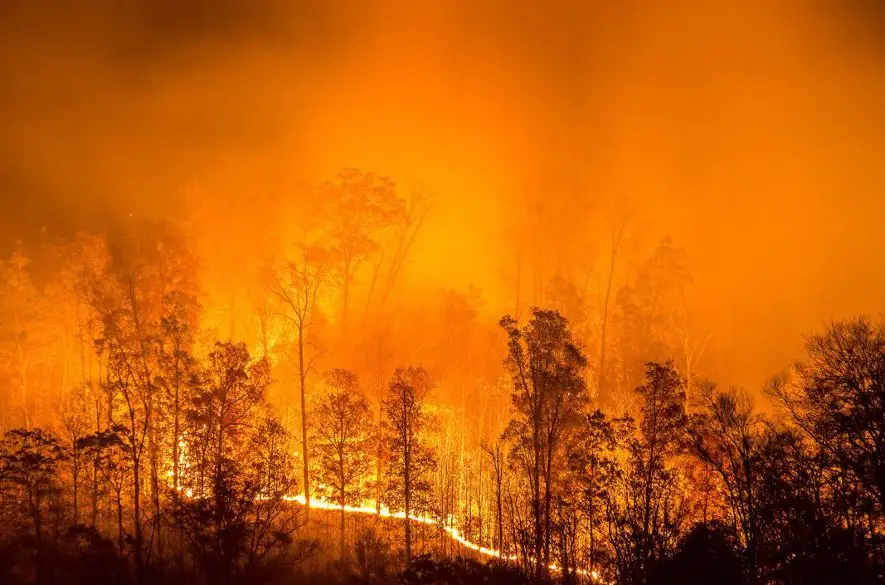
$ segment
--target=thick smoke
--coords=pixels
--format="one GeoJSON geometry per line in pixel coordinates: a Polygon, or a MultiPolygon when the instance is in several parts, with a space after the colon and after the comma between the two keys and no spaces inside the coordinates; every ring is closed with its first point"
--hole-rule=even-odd
{"type": "Polygon", "coordinates": [[[185,216],[184,191],[197,183],[227,210],[220,220],[259,231],[274,202],[297,199],[300,185],[329,178],[343,166],[392,175],[404,190],[417,183],[434,194],[434,209],[404,276],[418,289],[479,287],[490,316],[510,310],[509,263],[532,241],[550,275],[604,258],[612,208],[630,219],[629,249],[638,260],[666,233],[687,250],[693,281],[692,303],[712,335],[704,372],[718,380],[756,386],[795,356],[802,332],[817,329],[826,320],[852,313],[881,311],[885,281],[881,266],[885,139],[885,65],[878,37],[883,15],[870,3],[695,1],[657,3],[398,2],[165,1],[155,2],[7,2],[0,5],[0,219],[4,256],[15,240],[35,242],[85,228],[103,230],[129,217],[185,216]]]}

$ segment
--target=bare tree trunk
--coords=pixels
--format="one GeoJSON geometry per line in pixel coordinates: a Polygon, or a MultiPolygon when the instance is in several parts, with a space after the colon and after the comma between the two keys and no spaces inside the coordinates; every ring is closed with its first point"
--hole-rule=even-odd
{"type": "Polygon", "coordinates": [[[175,353],[175,370],[173,394],[173,436],[172,440],[173,474],[173,491],[174,497],[178,497],[179,483],[180,450],[179,443],[181,433],[180,422],[180,380],[181,376],[180,369],[180,343],[176,340],[174,349],[175,353]]]}
{"type": "Polygon", "coordinates": [[[406,565],[408,566],[411,560],[411,522],[410,518],[411,506],[411,479],[410,475],[411,469],[411,444],[408,430],[410,426],[406,409],[403,403],[403,423],[402,427],[403,441],[404,484],[405,530],[405,549],[406,565]]]}
{"type": "Polygon", "coordinates": [[[97,528],[98,506],[98,483],[97,462],[95,459],[93,462],[92,474],[91,499],[91,526],[95,529],[97,528]]]}
{"type": "Polygon", "coordinates": [[[159,444],[157,438],[156,425],[153,419],[154,414],[153,401],[153,393],[150,393],[148,399],[148,414],[149,428],[148,432],[150,476],[151,501],[153,508],[153,519],[152,523],[153,527],[152,540],[156,539],[159,554],[162,555],[161,520],[159,473],[159,444]]]}
{"type": "Polygon", "coordinates": [[[600,339],[599,366],[597,377],[597,389],[600,393],[603,400],[609,400],[607,382],[605,371],[606,363],[607,339],[607,331],[609,319],[609,309],[617,258],[624,229],[623,224],[613,238],[609,269],[602,309],[602,318],[600,339]]]}
{"type": "Polygon", "coordinates": [[[303,475],[306,517],[309,518],[310,508],[309,458],[309,449],[307,433],[308,423],[306,400],[306,374],[304,360],[304,328],[303,322],[298,325],[299,374],[301,411],[301,416],[303,475]]]}
{"type": "Polygon", "coordinates": [[[27,488],[28,500],[30,510],[34,524],[36,540],[36,584],[41,585],[44,581],[43,540],[43,535],[42,518],[40,509],[41,505],[40,499],[29,484],[27,488]]]}
{"type": "Polygon", "coordinates": [[[116,499],[117,505],[117,521],[118,543],[118,549],[120,554],[123,555],[123,513],[122,496],[120,491],[117,491],[117,495],[116,499]]]}
{"type": "MultiPolygon", "coordinates": [[[[545,504],[544,531],[544,566],[549,568],[550,562],[551,532],[551,503],[552,499],[551,486],[552,464],[553,454],[549,449],[546,458],[545,481],[545,504]]],[[[553,444],[548,438],[548,445],[553,444]]]]}
{"type": "Polygon", "coordinates": [[[78,498],[79,494],[78,492],[79,476],[80,471],[79,466],[79,454],[76,454],[73,463],[72,477],[73,501],[73,525],[75,526],[79,525],[79,502],[78,498]]]}
{"type": "Polygon", "coordinates": [[[410,464],[408,454],[404,459],[404,498],[405,516],[404,521],[405,525],[405,548],[406,566],[411,562],[411,542],[410,499],[411,495],[410,490],[410,464]]]}
{"type": "Polygon", "coordinates": [[[22,389],[22,409],[25,421],[25,427],[30,430],[30,410],[28,406],[31,402],[29,395],[28,382],[27,364],[23,349],[20,344],[20,374],[22,389]]]}
{"type": "Polygon", "coordinates": [[[373,268],[372,276],[370,280],[368,292],[366,296],[366,302],[363,313],[363,322],[367,321],[370,310],[381,268],[385,257],[382,250],[382,252],[378,261],[373,268]]]}
{"type": "Polygon", "coordinates": [[[267,302],[266,298],[262,298],[262,307],[259,313],[260,329],[262,348],[262,356],[265,360],[269,358],[268,320],[267,302]]]}
{"type": "MultiPolygon", "coordinates": [[[[151,480],[151,494],[154,511],[153,528],[154,532],[153,537],[156,539],[158,556],[162,557],[163,549],[161,526],[160,486],[159,481],[159,463],[158,461],[159,455],[157,451],[158,446],[155,437],[152,441],[150,466],[151,480]]],[[[155,431],[151,433],[155,436],[155,431]]]]}
{"type": "Polygon", "coordinates": [[[503,528],[504,524],[503,513],[502,474],[503,473],[501,457],[501,445],[500,440],[494,445],[494,450],[488,445],[481,446],[491,458],[493,466],[493,471],[495,475],[495,505],[496,509],[495,528],[495,538],[494,547],[502,553],[504,553],[503,538],[503,528]]]}
{"type": "MultiPolygon", "coordinates": [[[[383,455],[384,455],[381,441],[379,441],[375,452],[376,472],[375,490],[376,506],[376,512],[380,517],[381,509],[382,477],[383,471],[383,455]]],[[[382,404],[379,400],[379,424],[383,417],[382,404]]]]}
{"type": "Polygon", "coordinates": [[[414,191],[410,205],[409,218],[400,235],[396,249],[385,282],[381,303],[381,308],[385,306],[397,278],[412,246],[426,218],[430,208],[421,191],[414,191]]]}
{"type": "MultiPolygon", "coordinates": [[[[92,467],[91,506],[91,524],[93,529],[97,528],[98,504],[99,489],[98,486],[98,476],[99,458],[97,449],[92,459],[92,467]]],[[[97,433],[101,428],[101,415],[100,400],[96,399],[96,412],[95,429],[97,433]]],[[[99,368],[99,379],[101,375],[99,368]]]]}
{"type": "Polygon", "coordinates": [[[342,563],[345,561],[346,557],[345,526],[345,515],[344,504],[345,498],[344,491],[342,488],[341,495],[341,499],[342,505],[340,513],[340,559],[342,563]]]}
{"type": "Polygon", "coordinates": [[[139,457],[134,455],[133,458],[133,502],[134,512],[135,554],[136,570],[138,575],[141,575],[143,562],[142,551],[142,547],[143,539],[141,522],[140,483],[141,479],[140,474],[140,464],[139,457]]]}
{"type": "Polygon", "coordinates": [[[351,262],[349,258],[345,258],[342,288],[342,302],[341,327],[342,337],[346,336],[348,328],[349,294],[351,277],[351,262]]]}
{"type": "Polygon", "coordinates": [[[503,556],[504,550],[503,534],[504,522],[503,515],[502,488],[501,473],[496,469],[496,494],[497,516],[497,547],[503,556]]]}
{"type": "Polygon", "coordinates": [[[137,440],[135,414],[130,405],[129,409],[130,415],[130,442],[131,456],[133,467],[133,510],[135,542],[134,542],[137,579],[139,580],[142,573],[142,566],[143,562],[142,551],[143,539],[141,521],[141,503],[140,499],[141,493],[141,475],[139,449],[137,440]]]}
{"type": "MultiPolygon", "coordinates": [[[[224,437],[224,421],[226,414],[224,407],[222,406],[219,413],[218,436],[216,443],[216,450],[214,456],[214,468],[215,466],[213,486],[216,523],[216,534],[220,535],[221,531],[225,505],[222,484],[223,480],[222,473],[222,465],[224,437]]],[[[220,401],[224,405],[224,398],[220,401]]]]}
{"type": "Polygon", "coordinates": [[[535,575],[536,579],[542,579],[544,575],[543,565],[541,557],[543,549],[543,528],[541,514],[540,464],[540,451],[536,438],[535,445],[533,483],[532,487],[533,491],[533,508],[535,535],[535,552],[534,550],[535,575]]]}

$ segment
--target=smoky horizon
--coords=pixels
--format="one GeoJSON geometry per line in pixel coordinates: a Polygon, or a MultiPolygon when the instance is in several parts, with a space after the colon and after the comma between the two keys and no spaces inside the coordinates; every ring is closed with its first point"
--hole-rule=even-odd
{"type": "MultiPolygon", "coordinates": [[[[575,284],[587,295],[600,296],[614,225],[627,222],[614,287],[625,286],[663,238],[670,237],[692,278],[684,293],[701,336],[711,335],[700,368],[709,378],[755,390],[800,355],[803,335],[818,331],[833,318],[880,313],[885,281],[876,259],[885,244],[878,220],[883,211],[885,133],[882,12],[874,2],[783,2],[749,8],[739,2],[678,2],[665,8],[632,3],[508,3],[428,2],[407,9],[395,2],[160,2],[7,2],[1,7],[0,90],[0,247],[6,257],[21,240],[42,270],[39,248],[84,230],[105,233],[147,218],[201,225],[189,193],[199,190],[209,202],[203,232],[231,233],[200,245],[258,257],[298,222],[299,204],[313,188],[351,167],[393,179],[401,196],[421,188],[434,202],[399,278],[411,301],[449,289],[482,297],[481,315],[489,324],[516,309],[515,275],[521,262],[522,307],[549,304],[549,282],[557,276],[575,284]]],[[[201,279],[207,297],[226,294],[207,268],[201,279]]]]}

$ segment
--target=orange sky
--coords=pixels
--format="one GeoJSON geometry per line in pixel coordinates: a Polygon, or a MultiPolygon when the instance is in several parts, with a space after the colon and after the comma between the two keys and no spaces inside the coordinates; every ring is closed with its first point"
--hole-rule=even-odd
{"type": "Polygon", "coordinates": [[[425,287],[483,288],[489,314],[507,311],[510,293],[504,281],[526,192],[534,190],[555,203],[544,232],[564,241],[604,242],[601,212],[614,202],[633,210],[635,258],[667,232],[688,249],[698,309],[714,332],[707,372],[717,379],[755,386],[795,356],[804,333],[830,319],[858,312],[880,314],[885,296],[883,213],[885,209],[885,55],[880,41],[884,14],[873,2],[778,1],[574,2],[272,2],[163,0],[149,3],[84,2],[76,11],[45,2],[11,2],[0,5],[0,225],[4,247],[16,238],[35,239],[41,226],[56,234],[87,224],[99,229],[129,214],[154,216],[181,213],[179,187],[197,182],[237,210],[230,219],[262,215],[262,201],[292,196],[299,181],[329,178],[342,166],[354,166],[425,185],[436,197],[433,213],[407,270],[409,281],[425,287]]]}

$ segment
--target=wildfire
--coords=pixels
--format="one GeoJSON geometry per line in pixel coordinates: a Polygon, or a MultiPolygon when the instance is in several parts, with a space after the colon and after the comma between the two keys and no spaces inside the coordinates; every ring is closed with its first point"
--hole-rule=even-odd
{"type": "MultiPolygon", "coordinates": [[[[310,497],[310,508],[331,511],[338,511],[343,510],[348,513],[371,515],[384,518],[405,519],[407,515],[402,511],[392,511],[385,506],[361,506],[341,505],[330,502],[325,499],[310,497]]],[[[484,556],[512,562],[518,560],[517,555],[505,555],[500,550],[480,545],[465,538],[457,527],[450,525],[454,523],[455,518],[451,516],[449,522],[441,527],[452,540],[467,548],[484,556]]],[[[409,515],[409,521],[437,527],[440,523],[437,519],[424,515],[409,515]]],[[[590,569],[578,568],[573,570],[575,574],[590,577],[592,581],[605,585],[597,571],[590,569]]],[[[304,494],[282,496],[284,501],[296,503],[303,506],[307,503],[304,494]]],[[[557,563],[551,563],[548,568],[552,571],[561,573],[562,569],[557,563]]],[[[192,490],[188,489],[183,491],[188,498],[194,497],[192,490]]]]}
{"type": "MultiPolygon", "coordinates": [[[[310,497],[310,508],[334,511],[339,511],[343,508],[345,512],[380,516],[385,518],[406,519],[405,511],[392,511],[384,506],[353,506],[336,504],[323,499],[310,497]]],[[[512,562],[518,560],[517,555],[505,555],[499,550],[480,545],[469,540],[462,535],[458,528],[446,524],[441,527],[449,536],[453,540],[465,547],[484,556],[496,558],[512,562]]],[[[426,525],[439,526],[438,519],[426,516],[409,515],[408,520],[426,525]]],[[[604,585],[597,571],[590,569],[579,569],[573,570],[577,574],[590,577],[593,581],[604,585]]],[[[283,496],[284,500],[302,505],[306,505],[306,498],[302,493],[294,496],[283,496]]],[[[555,563],[551,563],[548,568],[555,572],[561,572],[561,567],[555,563]]]]}

